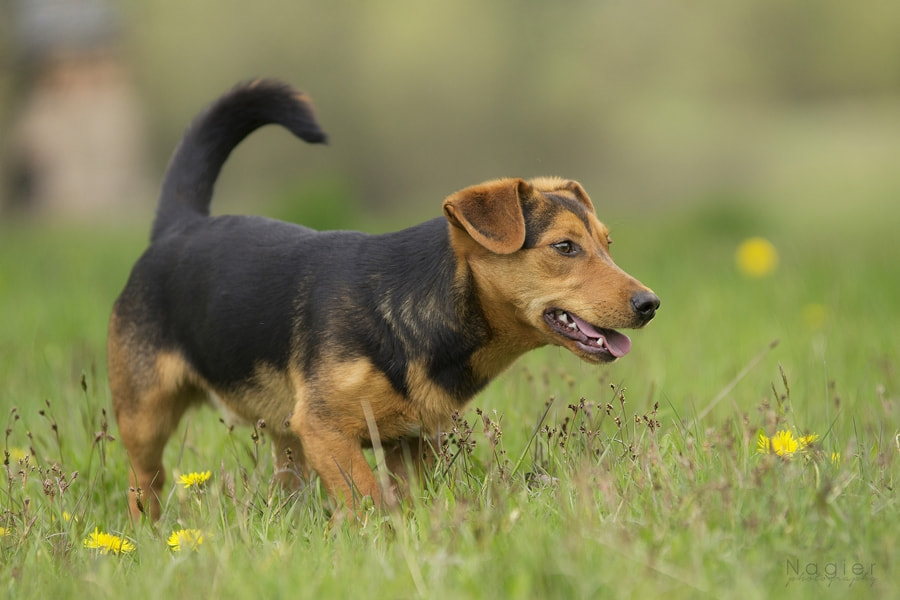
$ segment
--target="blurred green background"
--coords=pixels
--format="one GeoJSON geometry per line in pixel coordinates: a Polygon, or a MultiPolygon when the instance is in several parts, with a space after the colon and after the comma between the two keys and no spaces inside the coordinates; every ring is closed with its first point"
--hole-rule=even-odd
{"type": "MultiPolygon", "coordinates": [[[[34,30],[49,26],[31,13],[61,4],[70,6],[62,20],[70,26],[100,21],[102,51],[119,65],[117,75],[130,86],[137,117],[133,155],[144,161],[119,210],[68,211],[89,221],[150,213],[164,166],[188,121],[201,107],[235,83],[258,75],[281,77],[310,93],[332,144],[306,148],[283,132],[269,129],[250,138],[224,170],[215,211],[262,212],[292,219],[312,219],[314,225],[395,228],[438,214],[439,200],[456,189],[493,177],[556,174],[583,182],[602,215],[666,215],[708,205],[733,215],[775,210],[778,217],[818,226],[884,225],[884,210],[893,215],[900,184],[900,4],[881,0],[859,5],[838,0],[754,0],[678,3],[661,0],[533,2],[282,2],[259,0],[251,4],[230,0],[81,2],[7,1],[3,3],[0,124],[9,141],[40,78],[41,61],[33,59],[34,30]],[[316,207],[311,199],[325,195],[332,200],[316,207]]],[[[85,40],[60,33],[55,43],[72,56],[84,55],[85,40]]],[[[6,143],[3,155],[6,174],[17,161],[15,144],[6,143]]]]}
{"type": "MultiPolygon", "coordinates": [[[[0,0],[0,413],[9,421],[6,446],[30,446],[81,471],[80,483],[99,481],[95,499],[69,495],[86,526],[121,519],[127,466],[121,448],[113,447],[108,470],[91,461],[109,402],[105,368],[105,332],[111,305],[144,247],[163,170],[186,125],[201,108],[237,82],[258,76],[281,77],[310,94],[331,144],[307,147],[276,127],[256,132],[233,154],[219,181],[212,211],[260,214],[323,228],[399,229],[439,215],[442,198],[466,185],[501,176],[557,175],[581,181],[612,232],[616,262],[660,294],[662,309],[622,361],[597,369],[554,347],[529,353],[471,404],[502,415],[510,456],[521,454],[549,396],[557,399],[547,422],[568,420],[568,402],[613,400],[609,385],[626,387],[635,416],[659,405],[665,468],[677,484],[665,490],[625,478],[612,515],[601,501],[567,530],[553,525],[526,540],[563,540],[547,561],[541,544],[522,544],[499,555],[472,533],[477,552],[442,544],[438,555],[472,566],[471,590],[496,581],[498,562],[537,576],[558,564],[625,584],[625,591],[657,586],[660,575],[619,578],[634,557],[653,568],[669,560],[693,580],[731,583],[744,597],[772,597],[768,589],[784,589],[783,556],[875,563],[895,590],[896,536],[883,516],[895,509],[900,411],[900,276],[900,2],[757,0],[669,2],[663,0],[382,2],[90,0],[0,0]],[[789,472],[774,490],[757,468],[756,431],[786,427],[821,436],[822,449],[844,455],[842,477],[808,489],[789,472]],[[772,242],[778,268],[757,279],[742,273],[733,260],[741,241],[758,236],[772,242]],[[834,482],[834,519],[821,510],[834,482]],[[787,399],[790,406],[776,426],[772,414],[787,399]],[[53,436],[44,425],[56,419],[64,433],[53,436]],[[604,572],[596,564],[628,565],[604,572]]],[[[183,470],[232,467],[233,440],[210,413],[185,419],[169,464],[183,470]]],[[[92,564],[83,576],[44,566],[35,555],[22,573],[62,572],[75,585],[110,580],[92,564]]],[[[405,569],[362,547],[349,552],[380,578],[405,569]]],[[[258,589],[287,589],[280,558],[251,583],[258,589]]],[[[328,541],[320,562],[303,571],[327,578],[336,564],[328,541]]],[[[146,575],[134,582],[135,569],[122,568],[132,589],[160,578],[145,552],[146,575]]],[[[546,523],[545,502],[522,505],[528,523],[546,523]]],[[[808,585],[791,597],[821,597],[819,588],[808,585]]],[[[221,568],[240,580],[234,557],[221,568]]],[[[483,514],[506,518],[486,501],[483,514]]],[[[193,587],[208,580],[188,571],[193,587]]]]}

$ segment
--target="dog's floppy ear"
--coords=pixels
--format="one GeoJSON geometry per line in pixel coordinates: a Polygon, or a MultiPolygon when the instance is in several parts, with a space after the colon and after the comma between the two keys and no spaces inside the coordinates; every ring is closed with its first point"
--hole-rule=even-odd
{"type": "Polygon", "coordinates": [[[521,200],[532,195],[533,189],[529,183],[521,179],[502,179],[463,189],[447,197],[442,205],[446,217],[451,224],[465,230],[471,238],[492,252],[499,254],[510,254],[517,251],[523,246],[526,232],[521,200]]]}

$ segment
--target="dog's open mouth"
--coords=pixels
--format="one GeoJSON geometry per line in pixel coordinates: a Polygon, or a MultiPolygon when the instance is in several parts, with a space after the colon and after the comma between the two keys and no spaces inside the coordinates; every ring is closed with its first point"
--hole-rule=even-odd
{"type": "Polygon", "coordinates": [[[631,348],[631,341],[629,337],[614,330],[604,328],[594,327],[574,314],[563,310],[554,308],[544,312],[544,319],[555,332],[575,342],[575,346],[582,351],[595,358],[608,361],[614,360],[628,353],[631,348]]]}

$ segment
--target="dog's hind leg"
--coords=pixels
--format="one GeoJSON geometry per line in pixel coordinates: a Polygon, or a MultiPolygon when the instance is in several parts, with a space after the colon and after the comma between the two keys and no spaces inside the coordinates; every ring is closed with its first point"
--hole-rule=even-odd
{"type": "Polygon", "coordinates": [[[129,509],[133,518],[138,519],[145,513],[155,520],[159,518],[161,511],[160,499],[166,476],[162,458],[165,446],[187,408],[197,397],[197,389],[185,382],[183,362],[170,356],[149,354],[130,338],[120,335],[113,323],[108,340],[109,380],[113,406],[118,425],[120,437],[130,459],[130,478],[129,509]]]}
{"type": "Polygon", "coordinates": [[[130,475],[129,510],[134,519],[140,518],[141,514],[148,514],[154,521],[160,517],[161,509],[160,499],[167,474],[163,462],[163,453],[167,442],[174,431],[188,403],[161,390],[138,391],[128,399],[113,394],[120,435],[130,460],[130,475]]]}

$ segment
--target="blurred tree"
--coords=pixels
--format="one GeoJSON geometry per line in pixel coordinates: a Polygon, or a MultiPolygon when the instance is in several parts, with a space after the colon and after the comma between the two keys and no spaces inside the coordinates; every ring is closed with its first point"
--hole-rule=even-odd
{"type": "Polygon", "coordinates": [[[215,210],[260,211],[245,199],[274,197],[282,204],[294,190],[300,197],[337,179],[367,212],[407,211],[410,222],[434,212],[441,196],[470,183],[498,176],[556,174],[581,180],[598,203],[644,210],[702,198],[763,199],[777,206],[837,205],[851,186],[861,186],[858,195],[876,200],[900,188],[900,34],[900,3],[880,0],[861,7],[839,0],[738,0],[731,2],[672,3],[665,0],[567,0],[563,3],[460,0],[451,3],[398,1],[334,3],[257,0],[252,11],[236,0],[195,0],[185,3],[150,0],[120,4],[127,26],[125,44],[150,120],[150,148],[157,180],[183,129],[198,109],[239,80],[261,75],[280,76],[310,93],[332,144],[327,148],[304,148],[282,132],[252,135],[224,171],[215,210]]]}
{"type": "Polygon", "coordinates": [[[83,215],[88,218],[129,205],[128,200],[144,196],[147,183],[142,124],[138,99],[129,76],[129,67],[118,52],[122,27],[112,6],[100,0],[19,0],[11,5],[14,60],[9,65],[16,84],[12,104],[13,121],[4,140],[3,193],[0,197],[0,208],[10,212],[50,215],[83,215]]]}

